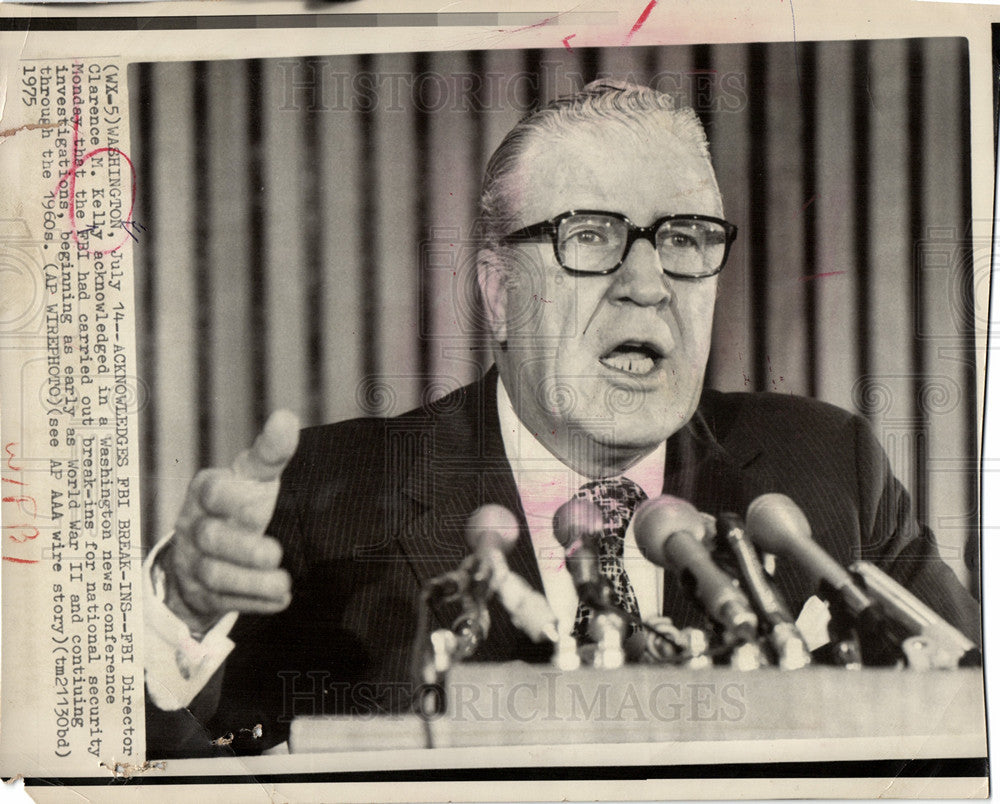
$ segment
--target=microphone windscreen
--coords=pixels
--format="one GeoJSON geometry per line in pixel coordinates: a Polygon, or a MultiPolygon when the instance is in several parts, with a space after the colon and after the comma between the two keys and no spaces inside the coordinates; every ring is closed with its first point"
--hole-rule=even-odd
{"type": "Polygon", "coordinates": [[[486,504],[476,509],[468,518],[465,531],[467,542],[474,551],[481,552],[497,549],[506,554],[512,549],[519,537],[519,523],[513,513],[503,506],[495,504],[486,504]]]}
{"type": "Polygon", "coordinates": [[[557,540],[564,549],[568,549],[571,545],[579,541],[598,536],[602,533],[604,526],[601,510],[596,504],[577,497],[566,502],[558,509],[553,519],[553,532],[557,540]]]}
{"type": "Polygon", "coordinates": [[[633,518],[633,530],[639,550],[646,559],[662,567],[665,562],[664,548],[672,535],[681,532],[686,532],[699,542],[705,537],[705,520],[695,507],[685,500],[667,495],[648,500],[639,506],[633,518]]]}
{"type": "Polygon", "coordinates": [[[784,494],[770,493],[756,497],[748,507],[746,519],[746,529],[757,546],[764,551],[778,555],[783,555],[795,550],[796,546],[804,541],[812,539],[811,529],[805,515],[796,503],[784,494]]]}
{"type": "Polygon", "coordinates": [[[825,580],[835,588],[856,588],[854,583],[845,569],[813,540],[810,526],[803,512],[795,502],[785,495],[776,493],[758,496],[748,507],[746,522],[747,535],[762,550],[778,555],[793,557],[817,580],[825,580]]]}

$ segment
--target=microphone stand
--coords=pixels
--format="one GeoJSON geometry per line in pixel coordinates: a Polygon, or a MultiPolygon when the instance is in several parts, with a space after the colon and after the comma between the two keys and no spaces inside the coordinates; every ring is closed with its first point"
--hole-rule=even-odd
{"type": "Polygon", "coordinates": [[[859,669],[862,665],[875,666],[894,666],[903,656],[900,646],[905,636],[896,624],[884,617],[873,603],[862,607],[854,602],[854,596],[848,591],[836,588],[824,578],[819,585],[818,596],[828,601],[831,617],[829,627],[831,642],[814,652],[816,657],[850,669],[859,669]]]}
{"type": "Polygon", "coordinates": [[[475,557],[469,555],[457,569],[431,579],[422,586],[418,602],[417,624],[411,649],[410,674],[415,687],[411,705],[424,725],[426,747],[433,748],[434,744],[430,721],[443,714],[447,707],[444,678],[452,663],[472,655],[488,634],[490,622],[485,602],[487,598],[486,580],[477,575],[475,557]],[[431,607],[436,602],[449,603],[461,601],[462,612],[449,629],[439,629],[430,633],[431,607]]]}

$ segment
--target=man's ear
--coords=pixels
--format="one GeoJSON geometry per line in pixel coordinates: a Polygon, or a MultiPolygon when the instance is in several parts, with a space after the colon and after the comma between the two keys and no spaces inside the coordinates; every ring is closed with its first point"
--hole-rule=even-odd
{"type": "Polygon", "coordinates": [[[507,339],[507,267],[497,253],[491,249],[482,249],[477,256],[477,279],[490,329],[496,341],[502,345],[507,339]]]}

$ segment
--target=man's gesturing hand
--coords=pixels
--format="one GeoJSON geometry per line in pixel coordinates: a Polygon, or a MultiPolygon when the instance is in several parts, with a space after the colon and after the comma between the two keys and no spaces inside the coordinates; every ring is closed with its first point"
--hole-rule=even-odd
{"type": "Polygon", "coordinates": [[[166,574],[166,605],[195,632],[205,632],[226,612],[273,613],[286,609],[291,600],[291,579],[287,571],[279,567],[282,553],[279,542],[263,533],[274,511],[282,471],[297,447],[299,426],[295,415],[285,411],[273,412],[251,447],[238,455],[229,469],[203,469],[192,480],[176,524],[173,540],[161,561],[166,574]]]}

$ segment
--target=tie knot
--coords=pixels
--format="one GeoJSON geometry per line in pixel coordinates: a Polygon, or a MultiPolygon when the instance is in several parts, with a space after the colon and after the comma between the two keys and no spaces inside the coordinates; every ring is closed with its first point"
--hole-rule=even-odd
{"type": "Polygon", "coordinates": [[[628,511],[629,515],[634,511],[638,504],[646,499],[646,495],[638,484],[625,477],[596,480],[589,482],[580,487],[575,496],[597,504],[605,515],[612,512],[628,511]]]}
{"type": "Polygon", "coordinates": [[[577,492],[575,496],[596,504],[601,511],[604,524],[604,540],[611,539],[613,543],[622,544],[628,523],[639,503],[648,498],[639,485],[624,477],[592,481],[582,486],[577,492]]]}

